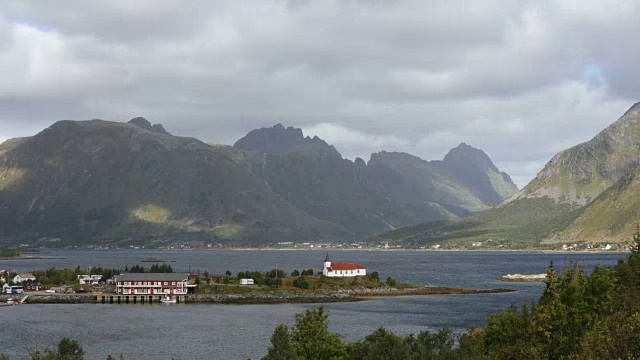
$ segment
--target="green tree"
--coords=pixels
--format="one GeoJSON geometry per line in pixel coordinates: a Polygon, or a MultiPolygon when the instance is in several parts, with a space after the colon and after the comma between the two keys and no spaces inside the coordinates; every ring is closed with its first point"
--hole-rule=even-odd
{"type": "Polygon", "coordinates": [[[278,269],[274,269],[266,273],[266,277],[271,278],[281,278],[279,279],[286,277],[286,275],[283,270],[278,269]]]}
{"type": "Polygon", "coordinates": [[[350,359],[357,360],[367,360],[404,359],[410,358],[411,351],[402,338],[382,328],[379,328],[369,335],[361,342],[351,344],[348,348],[350,359]]]}
{"type": "Polygon", "coordinates": [[[295,347],[293,343],[291,334],[287,325],[283,324],[279,324],[274,331],[270,339],[271,345],[268,349],[267,355],[262,359],[269,360],[292,360],[297,359],[295,347]]]}
{"type": "Polygon", "coordinates": [[[56,350],[46,349],[43,351],[37,351],[29,354],[31,360],[80,360],[84,359],[84,351],[77,341],[64,337],[58,344],[56,350]]]}
{"type": "Polygon", "coordinates": [[[392,287],[397,285],[396,281],[393,279],[394,278],[388,277],[386,281],[386,284],[392,287]]]}
{"type": "Polygon", "coordinates": [[[298,270],[296,268],[291,274],[292,277],[296,277],[301,275],[300,274],[298,270]]]}
{"type": "Polygon", "coordinates": [[[305,280],[303,276],[300,276],[299,278],[293,281],[293,286],[297,288],[304,289],[308,289],[309,287],[309,283],[305,280]]]}
{"type": "Polygon", "coordinates": [[[83,359],[84,355],[83,349],[77,341],[64,337],[59,343],[57,348],[58,354],[61,358],[65,359],[74,360],[78,360],[83,359]]]}
{"type": "Polygon", "coordinates": [[[307,360],[316,360],[343,359],[347,358],[346,346],[338,336],[330,332],[328,328],[328,316],[324,307],[320,307],[315,309],[310,309],[301,314],[296,314],[296,323],[293,329],[292,339],[296,344],[298,355],[307,360]]]}
{"type": "Polygon", "coordinates": [[[302,271],[301,275],[306,276],[313,276],[314,274],[313,269],[307,269],[302,271]]]}

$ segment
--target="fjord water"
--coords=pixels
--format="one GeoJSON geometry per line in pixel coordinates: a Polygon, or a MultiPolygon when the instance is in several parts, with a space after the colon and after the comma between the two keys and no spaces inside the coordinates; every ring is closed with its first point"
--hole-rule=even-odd
{"type": "MultiPolygon", "coordinates": [[[[89,358],[104,358],[108,354],[123,354],[130,359],[257,359],[264,354],[269,343],[269,336],[278,323],[293,323],[294,314],[318,305],[307,304],[251,305],[226,305],[190,304],[121,305],[80,304],[76,305],[27,305],[0,308],[0,317],[4,323],[0,331],[0,352],[15,358],[24,358],[31,349],[54,346],[63,336],[74,338],[82,344],[89,358]]],[[[455,295],[392,297],[362,302],[324,304],[330,311],[330,328],[348,340],[359,340],[380,326],[402,335],[447,327],[457,331],[486,322],[488,315],[514,304],[531,303],[539,297],[543,285],[538,283],[504,283],[496,281],[497,277],[510,273],[542,273],[551,260],[558,271],[575,260],[589,270],[599,263],[613,266],[624,254],[582,253],[468,252],[418,251],[342,251],[329,251],[332,260],[363,263],[369,271],[378,271],[382,279],[390,276],[399,281],[413,284],[473,288],[514,288],[522,291],[501,294],[455,295]]],[[[276,267],[288,272],[310,268],[320,271],[326,251],[280,251],[258,250],[236,251],[209,250],[205,251],[122,251],[54,251],[43,255],[53,258],[26,260],[0,260],[0,269],[19,271],[54,268],[95,267],[122,268],[136,264],[148,257],[176,261],[171,263],[175,271],[208,272],[212,274],[250,270],[266,271],[276,267]]]]}

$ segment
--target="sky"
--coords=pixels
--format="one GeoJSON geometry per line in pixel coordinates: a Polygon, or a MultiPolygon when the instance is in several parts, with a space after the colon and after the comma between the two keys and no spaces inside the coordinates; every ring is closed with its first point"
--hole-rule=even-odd
{"type": "Polygon", "coordinates": [[[335,146],[345,157],[369,159],[371,153],[384,150],[407,152],[428,160],[439,159],[462,141],[485,151],[502,171],[506,171],[520,187],[528,183],[555,153],[592,138],[640,100],[640,74],[636,66],[640,53],[639,1],[542,0],[424,1],[359,1],[353,0],[291,1],[180,1],[162,0],[57,1],[3,0],[0,4],[0,139],[34,135],[58,120],[104,119],[122,122],[141,115],[176,135],[196,137],[206,142],[232,144],[251,129],[281,124],[303,128],[305,135],[318,136],[335,146]]]}

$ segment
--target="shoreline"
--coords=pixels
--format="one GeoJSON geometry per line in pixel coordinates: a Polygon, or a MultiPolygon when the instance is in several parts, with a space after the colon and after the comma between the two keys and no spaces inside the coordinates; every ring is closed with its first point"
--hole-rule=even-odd
{"type": "MultiPolygon", "coordinates": [[[[614,250],[596,251],[592,251],[584,250],[580,251],[560,250],[512,249],[435,249],[389,249],[369,248],[365,249],[347,248],[202,248],[180,249],[78,249],[66,249],[44,248],[40,250],[45,252],[58,251],[135,251],[143,252],[156,251],[319,251],[323,252],[330,251],[365,251],[388,252],[408,251],[423,252],[458,252],[481,253],[528,253],[543,254],[547,253],[568,254],[628,254],[629,251],[614,250]]],[[[0,260],[26,260],[59,259],[65,259],[65,257],[31,256],[25,257],[0,258],[0,260]]]]}
{"type": "MultiPolygon", "coordinates": [[[[228,294],[206,295],[188,295],[180,298],[179,303],[184,304],[270,304],[303,303],[325,303],[369,301],[384,297],[414,296],[492,294],[516,292],[521,291],[517,289],[471,289],[436,287],[423,287],[390,291],[386,289],[367,289],[366,291],[350,289],[327,293],[275,294],[228,294]]],[[[19,305],[52,304],[99,304],[130,305],[150,303],[147,296],[140,295],[136,296],[130,295],[105,294],[101,296],[97,294],[31,294],[27,293],[15,295],[4,294],[0,295],[0,303],[6,303],[9,298],[19,301],[27,297],[26,302],[19,305]]]]}

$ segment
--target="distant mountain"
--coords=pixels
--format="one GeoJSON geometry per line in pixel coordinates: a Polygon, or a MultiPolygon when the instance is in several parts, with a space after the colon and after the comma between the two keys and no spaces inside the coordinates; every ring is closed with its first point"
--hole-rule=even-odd
{"type": "Polygon", "coordinates": [[[268,128],[254,130],[231,146],[205,144],[199,140],[171,135],[161,126],[138,116],[125,124],[99,120],[83,121],[60,121],[33,137],[8,140],[0,145],[0,242],[31,242],[43,238],[61,238],[64,245],[83,245],[99,243],[162,243],[170,241],[199,240],[253,244],[287,241],[348,241],[362,239],[377,233],[424,222],[456,219],[489,208],[516,189],[506,175],[500,173],[482,151],[463,145],[455,149],[442,161],[428,162],[407,154],[381,152],[373,155],[367,164],[363,159],[347,160],[332,146],[317,137],[305,137],[300,129],[278,125],[268,128]]]}
{"type": "Polygon", "coordinates": [[[146,119],[142,117],[137,117],[130,120],[129,123],[151,132],[161,134],[170,135],[164,128],[161,124],[157,124],[151,125],[151,123],[146,119]]]}
{"type": "Polygon", "coordinates": [[[234,148],[262,153],[275,154],[279,154],[295,152],[304,152],[312,154],[323,153],[337,156],[341,156],[334,147],[328,144],[323,140],[317,137],[312,138],[308,137],[304,137],[302,130],[298,128],[290,127],[285,128],[282,124],[277,124],[270,128],[262,128],[253,130],[234,144],[234,148]]]}
{"type": "Polygon", "coordinates": [[[314,218],[285,201],[267,186],[221,153],[199,140],[172,136],[137,118],[129,124],[101,121],[60,121],[33,137],[3,143],[0,149],[0,226],[0,238],[33,240],[43,237],[60,237],[68,244],[126,241],[146,242],[163,239],[203,239],[249,243],[291,240],[332,240],[349,238],[350,234],[339,226],[314,218]]]}
{"type": "Polygon", "coordinates": [[[452,223],[425,224],[378,236],[379,240],[421,242],[425,243],[446,242],[466,245],[476,241],[491,241],[495,244],[503,243],[515,248],[547,246],[564,242],[575,242],[628,241],[636,225],[640,220],[640,188],[638,178],[640,167],[640,103],[633,106],[619,119],[589,141],[558,153],[528,185],[509,199],[495,208],[464,220],[452,223]]]}
{"type": "Polygon", "coordinates": [[[517,187],[513,182],[508,174],[499,171],[486,153],[479,149],[474,148],[462,142],[459,146],[453,149],[446,155],[441,163],[436,163],[460,183],[468,188],[475,196],[486,204],[493,206],[503,201],[511,196],[518,191],[517,187]]]}
{"type": "Polygon", "coordinates": [[[451,213],[459,217],[467,216],[473,213],[485,210],[503,201],[517,191],[517,187],[507,175],[500,172],[485,153],[463,143],[448,153],[442,161],[426,161],[412,155],[404,153],[394,153],[382,152],[372,155],[367,167],[367,177],[371,185],[387,196],[406,204],[437,203],[451,213]]]}
{"type": "Polygon", "coordinates": [[[315,217],[338,224],[358,235],[367,236],[371,234],[421,222],[454,219],[487,209],[512,195],[517,189],[508,177],[495,188],[491,188],[484,194],[484,188],[471,189],[465,184],[473,183],[473,176],[478,176],[477,181],[490,183],[489,176],[503,178],[484,152],[465,145],[463,151],[474,154],[469,156],[460,155],[471,172],[457,171],[455,155],[444,162],[428,162],[408,154],[383,152],[372,154],[368,164],[359,158],[354,161],[344,159],[336,149],[317,137],[305,137],[300,129],[278,125],[273,127],[254,130],[234,144],[234,148],[263,154],[263,156],[230,155],[248,169],[265,180],[272,189],[292,203],[315,217]],[[484,155],[476,165],[474,157],[477,153],[484,155]],[[509,186],[513,190],[506,195],[503,191],[509,186]],[[476,192],[483,195],[483,199],[479,198],[476,192]],[[454,170],[450,174],[448,167],[454,170]]]}

